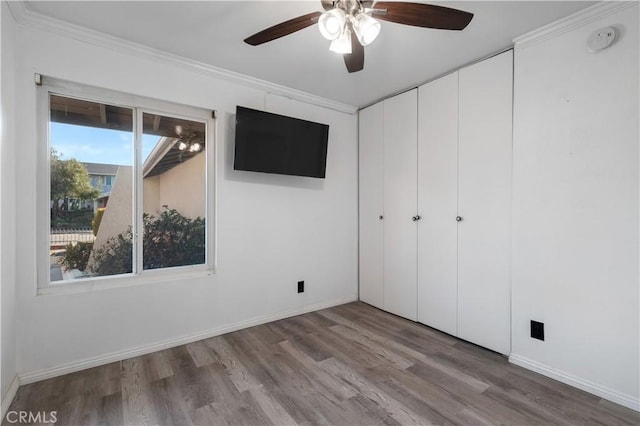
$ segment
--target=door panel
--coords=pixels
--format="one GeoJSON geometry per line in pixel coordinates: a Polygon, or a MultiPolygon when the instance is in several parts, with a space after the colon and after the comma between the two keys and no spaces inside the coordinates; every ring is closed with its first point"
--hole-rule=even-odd
{"type": "Polygon", "coordinates": [[[383,104],[379,103],[360,111],[359,116],[359,229],[360,242],[359,247],[360,252],[359,261],[359,298],[363,301],[379,308],[384,308],[383,293],[383,221],[378,218],[383,212],[383,104]]]}
{"type": "Polygon", "coordinates": [[[459,76],[459,212],[463,219],[458,226],[458,336],[465,339],[504,354],[510,353],[510,281],[509,250],[512,124],[512,52],[510,51],[461,70],[459,76]]]}
{"type": "Polygon", "coordinates": [[[417,141],[417,88],[384,101],[384,266],[384,310],[412,320],[417,320],[417,303],[416,299],[417,285],[417,240],[416,223],[411,218],[417,214],[417,161],[416,157],[417,141]]]}
{"type": "Polygon", "coordinates": [[[457,335],[457,223],[455,219],[457,215],[458,167],[458,73],[456,72],[419,88],[418,125],[418,209],[421,219],[418,223],[418,321],[453,335],[457,335]]]}

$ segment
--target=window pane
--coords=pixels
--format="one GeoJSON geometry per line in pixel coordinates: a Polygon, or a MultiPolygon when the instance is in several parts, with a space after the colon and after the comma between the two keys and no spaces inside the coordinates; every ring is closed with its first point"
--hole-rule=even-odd
{"type": "Polygon", "coordinates": [[[143,255],[143,269],[150,269],[201,264],[205,263],[205,219],[206,191],[206,128],[204,123],[165,116],[143,113],[143,208],[144,212],[143,255]]]}
{"type": "Polygon", "coordinates": [[[131,109],[55,95],[50,95],[50,213],[51,217],[50,240],[50,282],[132,272],[133,176],[133,113],[131,109]],[[107,184],[108,178],[112,180],[112,185],[107,184]]]}

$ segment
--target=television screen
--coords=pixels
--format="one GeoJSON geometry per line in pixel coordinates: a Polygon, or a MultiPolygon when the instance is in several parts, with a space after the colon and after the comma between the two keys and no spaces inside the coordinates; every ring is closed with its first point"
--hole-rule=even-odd
{"type": "Polygon", "coordinates": [[[311,177],[324,178],[325,174],[329,126],[327,125],[237,106],[236,115],[234,170],[239,170],[311,177]]]}

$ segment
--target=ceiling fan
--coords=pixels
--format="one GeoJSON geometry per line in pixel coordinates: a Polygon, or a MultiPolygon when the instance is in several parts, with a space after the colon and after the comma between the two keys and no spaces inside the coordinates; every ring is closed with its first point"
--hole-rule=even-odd
{"type": "Polygon", "coordinates": [[[409,2],[354,0],[321,0],[325,13],[314,12],[294,18],[265,29],[245,39],[246,43],[255,46],[283,37],[317,23],[321,33],[326,39],[331,40],[330,50],[342,54],[349,73],[360,71],[364,66],[364,47],[374,41],[381,29],[381,24],[373,16],[380,20],[420,27],[437,29],[462,30],[467,26],[473,17],[472,13],[440,6],[409,2]]]}

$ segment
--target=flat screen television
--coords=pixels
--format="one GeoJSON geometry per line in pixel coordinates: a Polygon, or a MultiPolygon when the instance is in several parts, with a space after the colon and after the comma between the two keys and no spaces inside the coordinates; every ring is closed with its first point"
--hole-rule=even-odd
{"type": "Polygon", "coordinates": [[[328,136],[329,130],[328,125],[237,106],[236,115],[234,169],[239,170],[321,178],[325,178],[328,136]]]}

